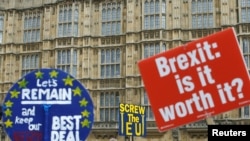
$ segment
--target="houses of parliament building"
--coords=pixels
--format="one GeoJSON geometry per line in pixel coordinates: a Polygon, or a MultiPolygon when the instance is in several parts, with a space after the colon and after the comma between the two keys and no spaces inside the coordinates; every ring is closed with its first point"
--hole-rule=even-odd
{"type": "MultiPolygon", "coordinates": [[[[182,126],[165,132],[159,132],[150,105],[138,67],[138,61],[206,36],[230,27],[234,28],[243,54],[246,65],[250,69],[250,0],[0,0],[0,98],[2,103],[12,85],[24,75],[34,70],[41,68],[55,68],[60,69],[72,75],[84,85],[88,91],[93,101],[95,117],[91,132],[86,141],[113,141],[117,140],[152,141],[207,141],[208,137],[207,132],[208,122],[204,120],[191,123],[182,126]],[[146,106],[146,126],[147,132],[145,137],[126,137],[118,135],[118,123],[119,103],[126,103],[146,106]]],[[[235,124],[240,125],[250,124],[250,110],[249,105],[211,117],[215,124],[235,124]]],[[[3,128],[3,124],[1,121],[0,136],[0,141],[8,141],[10,140],[3,128]]]]}

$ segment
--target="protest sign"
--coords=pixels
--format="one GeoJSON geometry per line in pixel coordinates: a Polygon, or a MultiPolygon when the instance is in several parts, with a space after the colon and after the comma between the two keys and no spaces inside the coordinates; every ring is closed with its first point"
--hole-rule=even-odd
{"type": "Polygon", "coordinates": [[[119,135],[128,136],[145,136],[146,134],[146,121],[145,110],[146,108],[142,106],[132,104],[128,104],[120,103],[119,107],[119,135]]]}
{"type": "Polygon", "coordinates": [[[176,47],[165,52],[156,55],[146,59],[141,60],[138,64],[140,71],[153,111],[159,131],[163,131],[203,119],[209,116],[211,116],[250,104],[250,84],[248,71],[245,63],[244,62],[243,55],[238,44],[235,32],[233,28],[229,28],[224,30],[200,39],[188,43],[182,46],[176,47]]]}
{"type": "Polygon", "coordinates": [[[90,132],[93,123],[94,115],[94,107],[91,98],[86,90],[81,83],[70,75],[58,69],[38,69],[40,70],[33,71],[24,76],[11,87],[6,96],[3,105],[3,120],[4,128],[11,140],[16,141],[63,141],[81,141],[85,140],[90,132]]]}

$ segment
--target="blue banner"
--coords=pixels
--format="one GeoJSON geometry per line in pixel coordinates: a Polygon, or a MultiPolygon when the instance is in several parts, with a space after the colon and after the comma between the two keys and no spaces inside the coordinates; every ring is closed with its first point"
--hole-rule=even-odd
{"type": "Polygon", "coordinates": [[[12,141],[63,141],[84,141],[90,133],[94,118],[94,107],[90,96],[87,91],[80,82],[67,73],[57,69],[39,69],[26,75],[19,80],[11,87],[6,96],[3,105],[3,121],[5,130],[12,141]]]}

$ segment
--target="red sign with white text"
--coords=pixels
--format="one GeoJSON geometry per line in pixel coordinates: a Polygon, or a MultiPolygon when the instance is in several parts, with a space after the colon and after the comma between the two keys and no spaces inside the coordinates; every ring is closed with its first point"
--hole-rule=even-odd
{"type": "Polygon", "coordinates": [[[216,115],[220,113],[235,109],[250,104],[250,83],[248,71],[243,59],[243,55],[241,51],[233,28],[229,28],[217,33],[169,50],[146,59],[141,60],[138,64],[140,71],[151,106],[153,110],[156,121],[159,131],[164,131],[193,122],[204,119],[210,116],[216,115]]]}

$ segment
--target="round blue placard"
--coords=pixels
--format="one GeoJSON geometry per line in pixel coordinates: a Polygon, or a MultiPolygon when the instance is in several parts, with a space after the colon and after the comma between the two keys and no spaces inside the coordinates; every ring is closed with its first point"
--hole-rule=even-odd
{"type": "Polygon", "coordinates": [[[19,80],[11,87],[6,96],[3,105],[3,122],[5,130],[12,141],[85,141],[91,130],[94,119],[94,108],[92,100],[87,91],[80,82],[69,74],[58,69],[39,69],[26,75],[19,80]]]}

